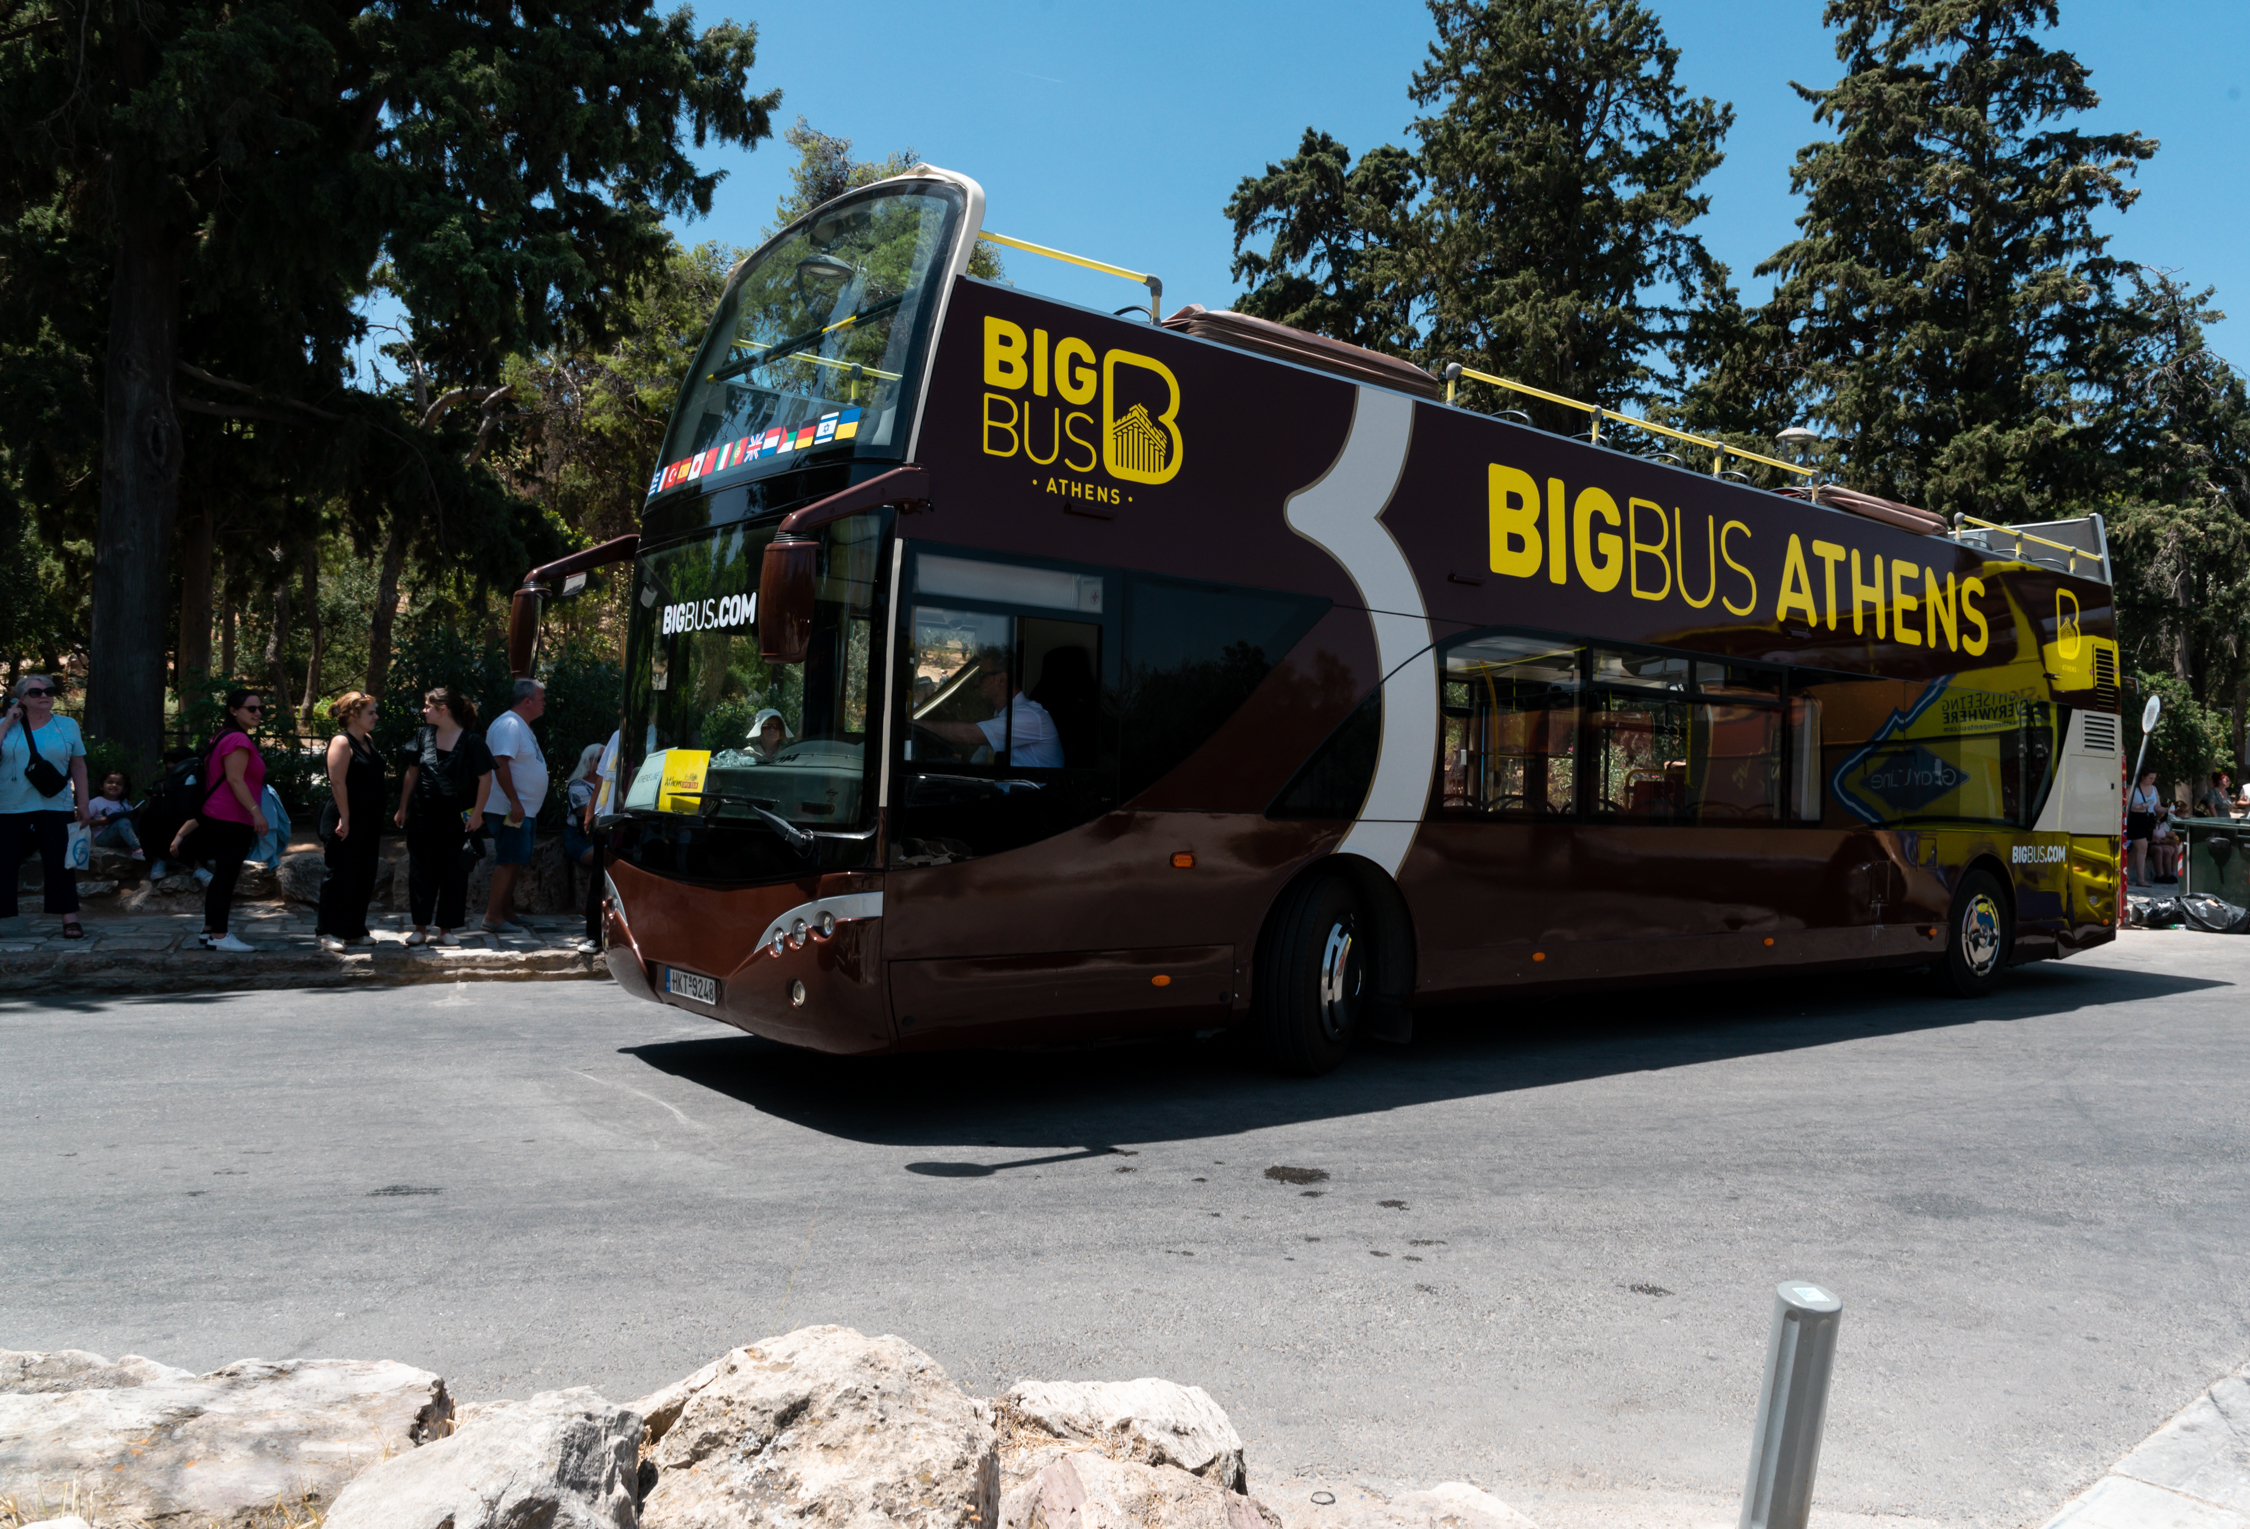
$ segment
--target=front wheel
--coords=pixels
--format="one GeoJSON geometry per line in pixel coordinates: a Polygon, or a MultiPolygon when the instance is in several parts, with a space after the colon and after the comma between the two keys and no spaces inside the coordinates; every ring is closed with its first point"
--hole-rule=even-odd
{"type": "Polygon", "coordinates": [[[1257,993],[1261,1035],[1268,1058],[1283,1071],[1317,1077],[1342,1062],[1363,1025],[1372,997],[1370,975],[1373,968],[1372,928],[1345,878],[1333,874],[1315,876],[1290,889],[1274,912],[1261,954],[1257,993]]]}
{"type": "Polygon", "coordinates": [[[1973,870],[1964,877],[1954,894],[1948,919],[1946,955],[1937,970],[1944,986],[1963,998],[1986,997],[1998,984],[2012,943],[2012,915],[2007,898],[1996,878],[1989,871],[1973,870]]]}

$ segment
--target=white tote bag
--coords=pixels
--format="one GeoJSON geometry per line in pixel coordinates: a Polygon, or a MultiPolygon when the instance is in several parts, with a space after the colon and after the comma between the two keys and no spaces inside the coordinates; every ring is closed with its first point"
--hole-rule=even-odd
{"type": "Polygon", "coordinates": [[[64,860],[65,868],[74,871],[83,871],[89,867],[92,836],[90,829],[81,823],[73,823],[69,826],[64,860]]]}

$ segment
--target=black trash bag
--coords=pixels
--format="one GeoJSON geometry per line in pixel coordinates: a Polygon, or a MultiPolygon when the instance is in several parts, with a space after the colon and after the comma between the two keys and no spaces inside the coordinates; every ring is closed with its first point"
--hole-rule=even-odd
{"type": "Polygon", "coordinates": [[[2179,899],[2171,897],[2134,898],[2129,905],[2129,922],[2136,927],[2151,929],[2176,928],[2187,921],[2179,899]]]}
{"type": "Polygon", "coordinates": [[[2209,894],[2191,894],[2176,901],[2185,923],[2190,927],[2199,931],[2233,934],[2250,933],[2250,911],[2209,894]]]}

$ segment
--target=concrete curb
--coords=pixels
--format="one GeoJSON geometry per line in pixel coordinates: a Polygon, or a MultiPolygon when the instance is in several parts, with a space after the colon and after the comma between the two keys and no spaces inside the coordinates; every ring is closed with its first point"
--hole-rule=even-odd
{"type": "Polygon", "coordinates": [[[2049,1521],[2046,1529],[2250,1529],[2250,1377],[2248,1369],[2221,1379],[2111,1468],[2109,1472],[2049,1521]]]}
{"type": "Polygon", "coordinates": [[[290,950],[237,954],[199,950],[154,952],[46,951],[0,953],[0,984],[35,983],[43,993],[153,993],[406,985],[460,981],[541,981],[607,979],[606,957],[563,949],[426,951],[380,947],[337,954],[290,950]]]}

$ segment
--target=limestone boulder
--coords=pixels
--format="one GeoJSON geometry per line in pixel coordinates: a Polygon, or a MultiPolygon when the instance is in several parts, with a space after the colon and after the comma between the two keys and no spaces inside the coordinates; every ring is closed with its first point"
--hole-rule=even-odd
{"type": "Polygon", "coordinates": [[[236,900],[265,901],[274,899],[278,894],[278,879],[275,867],[245,861],[233,894],[236,900]]]}
{"type": "Polygon", "coordinates": [[[82,1352],[26,1353],[0,1351],[0,1478],[21,1500],[57,1500],[70,1489],[93,1493],[101,1521],[178,1519],[200,1525],[247,1526],[285,1504],[310,1511],[327,1505],[350,1478],[380,1460],[412,1450],[448,1430],[453,1406],[440,1377],[394,1362],[244,1360],[201,1377],[133,1356],[114,1361],[82,1352]]]}
{"type": "Polygon", "coordinates": [[[326,872],[324,852],[313,850],[295,852],[284,856],[274,872],[280,896],[290,901],[316,905],[326,872]]]}
{"type": "Polygon", "coordinates": [[[1216,1481],[1175,1466],[1114,1459],[1093,1449],[1061,1454],[1002,1499],[999,1529],[1281,1529],[1281,1518],[1249,1496],[1226,1489],[1216,1481]]]}
{"type": "Polygon", "coordinates": [[[1090,1446],[1116,1460],[1177,1467],[1236,1493],[1248,1491],[1244,1444],[1224,1412],[1204,1389],[1151,1378],[1121,1382],[1019,1382],[994,1405],[1005,1473],[1010,1481],[1043,1467],[1056,1454],[1090,1446]]]}
{"type": "Polygon", "coordinates": [[[901,1529],[959,1529],[994,1524],[999,1498],[995,1435],[984,1406],[964,1394],[933,1359],[896,1336],[868,1337],[846,1327],[811,1327],[732,1351],[716,1362],[710,1377],[681,1399],[673,1420],[648,1451],[657,1475],[641,1509],[641,1529],[746,1529],[750,1526],[897,1526],[901,1529]]]}
{"type": "Polygon", "coordinates": [[[144,878],[148,861],[134,859],[128,851],[100,846],[91,847],[89,867],[81,874],[115,881],[123,885],[133,885],[144,878]]]}
{"type": "Polygon", "coordinates": [[[375,1464],[344,1488],[325,1518],[326,1529],[628,1529],[634,1529],[643,1421],[638,1412],[611,1404],[586,1387],[538,1394],[524,1402],[481,1408],[447,1437],[375,1464]]]}

